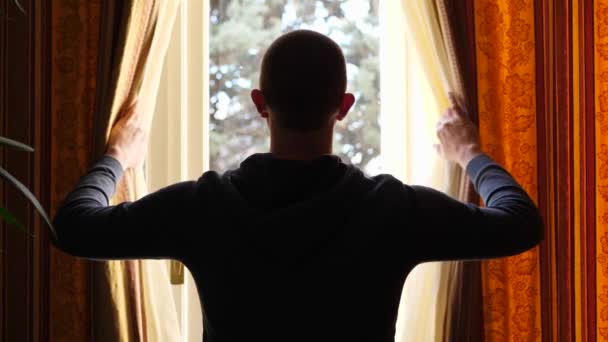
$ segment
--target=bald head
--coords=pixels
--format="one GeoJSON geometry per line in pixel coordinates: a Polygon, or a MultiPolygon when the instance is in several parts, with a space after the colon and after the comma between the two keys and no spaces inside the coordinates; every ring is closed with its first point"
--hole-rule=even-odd
{"type": "Polygon", "coordinates": [[[318,129],[329,122],[332,115],[339,110],[346,88],[346,65],[344,56],[339,46],[329,38],[317,32],[305,30],[298,30],[285,34],[273,42],[266,52],[263,58],[260,79],[260,85],[266,104],[273,113],[275,121],[283,128],[304,132],[318,129]]]}

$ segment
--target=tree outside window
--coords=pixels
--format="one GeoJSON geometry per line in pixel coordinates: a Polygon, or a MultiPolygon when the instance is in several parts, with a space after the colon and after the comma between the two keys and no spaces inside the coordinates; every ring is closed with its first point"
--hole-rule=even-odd
{"type": "Polygon", "coordinates": [[[250,154],[268,151],[269,137],[265,122],[259,116],[249,98],[250,90],[258,85],[260,62],[266,48],[281,34],[297,29],[311,29],[327,35],[340,45],[347,59],[348,91],[354,94],[357,101],[347,118],[336,126],[334,145],[334,153],[341,157],[344,162],[353,164],[372,174],[379,171],[380,136],[379,115],[380,111],[379,51],[378,0],[212,0],[210,18],[211,31],[210,50],[210,169],[220,172],[235,168],[250,154]]]}

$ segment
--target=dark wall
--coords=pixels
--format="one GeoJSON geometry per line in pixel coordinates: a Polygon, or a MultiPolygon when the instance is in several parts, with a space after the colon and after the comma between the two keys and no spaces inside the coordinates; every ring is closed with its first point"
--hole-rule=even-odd
{"type": "MultiPolygon", "coordinates": [[[[47,209],[49,204],[50,151],[49,78],[50,59],[49,55],[50,19],[48,1],[20,0],[23,12],[10,0],[2,0],[0,4],[0,135],[21,141],[35,147],[35,153],[27,153],[0,147],[0,164],[32,190],[47,209]]],[[[23,196],[5,182],[0,182],[0,204],[10,210],[35,236],[29,236],[4,222],[0,224],[0,341],[48,341],[48,294],[49,246],[46,228],[23,196]]]]}

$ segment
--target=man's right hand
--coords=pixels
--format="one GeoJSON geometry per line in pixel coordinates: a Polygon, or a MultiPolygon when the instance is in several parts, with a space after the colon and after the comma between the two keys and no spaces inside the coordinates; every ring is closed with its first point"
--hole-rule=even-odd
{"type": "Polygon", "coordinates": [[[448,160],[457,162],[464,170],[470,161],[481,153],[480,141],[478,131],[473,122],[467,118],[462,108],[458,103],[453,93],[449,94],[451,105],[444,113],[437,125],[437,134],[440,143],[435,145],[435,148],[442,157],[448,160]]]}

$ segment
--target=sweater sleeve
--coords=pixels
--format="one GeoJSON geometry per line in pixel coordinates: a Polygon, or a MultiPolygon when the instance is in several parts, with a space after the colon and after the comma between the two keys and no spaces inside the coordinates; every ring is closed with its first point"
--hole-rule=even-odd
{"type": "Polygon", "coordinates": [[[120,163],[112,157],[104,156],[89,171],[67,197],[54,218],[54,223],[57,233],[57,240],[53,241],[57,247],[70,254],[82,257],[97,259],[158,258],[170,258],[181,259],[180,244],[184,239],[184,225],[186,221],[183,214],[191,204],[196,191],[196,182],[184,182],[167,187],[133,202],[127,202],[114,206],[109,206],[109,201],[115,191],[116,185],[123,172],[120,163]]]}
{"type": "Polygon", "coordinates": [[[485,208],[463,203],[428,187],[412,186],[413,208],[414,223],[412,229],[413,236],[412,256],[425,261],[490,258],[508,256],[523,252],[533,247],[543,239],[544,229],[540,215],[532,200],[507,171],[484,154],[473,159],[468,165],[466,171],[485,204],[485,208]]]}

